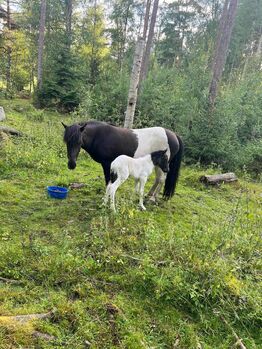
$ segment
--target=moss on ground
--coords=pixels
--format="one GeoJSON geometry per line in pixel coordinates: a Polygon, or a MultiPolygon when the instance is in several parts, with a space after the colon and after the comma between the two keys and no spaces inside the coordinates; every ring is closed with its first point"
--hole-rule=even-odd
{"type": "Polygon", "coordinates": [[[24,347],[47,348],[87,348],[90,341],[92,348],[102,349],[113,348],[173,348],[176,343],[180,349],[206,348],[226,349],[233,346],[236,341],[232,333],[231,326],[249,349],[259,348],[261,344],[261,262],[259,258],[262,223],[262,185],[242,178],[238,183],[214,188],[206,188],[198,181],[203,172],[213,173],[215,169],[183,168],[176,196],[168,202],[160,200],[159,205],[147,204],[147,212],[139,212],[132,182],[128,181],[117,194],[118,214],[114,215],[101,205],[104,192],[102,169],[83,152],[79,156],[76,171],[67,170],[66,149],[62,140],[63,129],[60,121],[73,122],[73,116],[64,116],[48,111],[37,111],[27,101],[15,100],[10,102],[0,101],[6,110],[8,125],[21,130],[25,136],[20,138],[10,138],[0,150],[0,277],[19,281],[15,283],[0,281],[0,316],[52,312],[53,316],[49,319],[34,322],[32,327],[22,327],[0,322],[0,349],[24,347]],[[46,194],[46,185],[63,185],[68,187],[73,182],[86,183],[82,189],[70,190],[68,199],[59,201],[48,198],[46,194]],[[57,340],[49,342],[32,336],[33,329],[54,336],[57,340]],[[226,325],[223,317],[230,325],[226,325]]]}

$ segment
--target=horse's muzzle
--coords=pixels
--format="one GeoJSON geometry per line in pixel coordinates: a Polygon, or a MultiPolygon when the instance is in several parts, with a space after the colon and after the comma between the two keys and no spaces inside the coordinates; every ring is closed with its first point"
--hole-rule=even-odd
{"type": "Polygon", "coordinates": [[[72,161],[69,161],[68,164],[68,168],[71,170],[75,169],[76,166],[76,162],[72,161]]]}

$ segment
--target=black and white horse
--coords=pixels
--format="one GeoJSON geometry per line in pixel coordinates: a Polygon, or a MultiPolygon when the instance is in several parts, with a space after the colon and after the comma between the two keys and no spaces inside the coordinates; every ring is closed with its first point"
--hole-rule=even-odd
{"type": "Polygon", "coordinates": [[[104,202],[106,205],[110,196],[111,207],[116,213],[115,202],[115,195],[117,190],[123,182],[124,183],[130,175],[135,178],[136,186],[136,192],[139,192],[139,204],[142,210],[146,210],[143,202],[144,190],[145,185],[149,176],[152,172],[155,166],[157,167],[165,173],[168,173],[169,168],[168,158],[166,154],[167,150],[163,150],[157,151],[139,158],[132,158],[125,155],[121,155],[116,158],[111,164],[110,181],[107,186],[104,202]]]}
{"type": "Polygon", "coordinates": [[[65,127],[64,140],[67,146],[68,168],[73,170],[76,166],[76,162],[79,153],[82,147],[94,160],[102,165],[104,173],[106,185],[110,182],[110,168],[112,161],[120,155],[125,155],[136,158],[149,154],[155,151],[167,149],[167,154],[169,161],[169,171],[166,176],[163,171],[156,167],[156,178],[154,183],[149,192],[149,196],[154,200],[161,189],[163,183],[165,183],[163,196],[167,199],[173,196],[178,179],[183,151],[183,144],[181,138],[171,131],[161,127],[156,127],[137,129],[128,129],[114,126],[105,122],[93,121],[89,121],[74,124],[70,126],[62,125],[65,127]]]}

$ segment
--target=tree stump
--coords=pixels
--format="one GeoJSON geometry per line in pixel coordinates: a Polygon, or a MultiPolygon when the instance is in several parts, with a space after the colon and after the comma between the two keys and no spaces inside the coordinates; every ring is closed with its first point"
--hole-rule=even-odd
{"type": "Polygon", "coordinates": [[[228,183],[233,182],[238,180],[238,179],[234,173],[223,173],[225,174],[208,175],[204,175],[200,177],[200,182],[201,182],[207,185],[218,185],[221,183],[228,183]]]}

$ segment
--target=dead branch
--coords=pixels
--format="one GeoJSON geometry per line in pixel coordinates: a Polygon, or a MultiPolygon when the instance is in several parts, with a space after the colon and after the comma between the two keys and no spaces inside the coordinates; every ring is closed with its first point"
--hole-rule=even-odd
{"type": "Polygon", "coordinates": [[[17,321],[23,323],[25,323],[32,320],[43,319],[49,318],[51,317],[53,313],[51,312],[47,312],[49,313],[31,314],[25,315],[7,316],[0,316],[0,320],[10,320],[17,321]]]}
{"type": "Polygon", "coordinates": [[[0,277],[0,281],[7,283],[14,284],[19,284],[22,282],[20,280],[8,279],[9,278],[0,277]]]}
{"type": "Polygon", "coordinates": [[[219,314],[219,312],[215,311],[214,310],[214,314],[220,317],[220,318],[227,326],[231,331],[233,335],[237,342],[233,345],[235,346],[239,346],[242,349],[247,349],[245,345],[244,345],[242,340],[236,333],[232,327],[228,322],[223,316],[224,315],[219,314]]]}
{"type": "Polygon", "coordinates": [[[48,334],[42,333],[38,331],[34,331],[32,335],[33,335],[33,337],[42,339],[46,341],[52,341],[56,340],[56,337],[48,334]]]}

